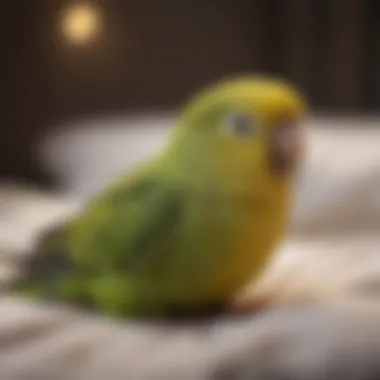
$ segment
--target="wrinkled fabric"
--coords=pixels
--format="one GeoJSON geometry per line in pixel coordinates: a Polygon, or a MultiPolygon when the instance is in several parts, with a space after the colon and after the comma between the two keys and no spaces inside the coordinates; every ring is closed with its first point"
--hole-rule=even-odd
{"type": "MultiPolygon", "coordinates": [[[[16,297],[5,291],[0,298],[0,376],[1,380],[36,379],[130,379],[134,380],[153,379],[197,380],[208,379],[375,379],[379,377],[380,329],[380,239],[377,232],[380,227],[380,204],[378,198],[380,183],[380,131],[376,131],[371,121],[351,122],[344,120],[314,120],[310,126],[310,148],[304,169],[297,186],[297,196],[289,239],[281,246],[260,282],[249,287],[245,295],[250,299],[265,299],[269,307],[255,316],[172,327],[126,321],[108,320],[72,309],[50,304],[39,304],[16,297]]],[[[102,188],[123,164],[132,167],[164,144],[167,131],[163,119],[156,119],[159,128],[152,134],[140,130],[115,127],[112,133],[102,136],[103,146],[101,156],[97,147],[99,136],[88,134],[86,139],[78,132],[54,138],[56,156],[52,157],[48,139],[43,147],[46,166],[62,183],[65,194],[47,194],[37,189],[13,184],[0,185],[0,283],[3,287],[22,272],[22,262],[32,250],[39,232],[51,224],[65,219],[80,209],[82,202],[92,193],[102,188]],[[96,173],[88,168],[91,163],[97,169],[97,160],[103,160],[101,169],[96,173]],[[136,150],[136,144],[145,144],[143,150],[136,150]],[[112,144],[115,140],[124,141],[124,145],[112,144]],[[65,140],[61,147],[57,151],[57,142],[65,140]]],[[[153,119],[143,124],[149,129],[153,119]]]]}

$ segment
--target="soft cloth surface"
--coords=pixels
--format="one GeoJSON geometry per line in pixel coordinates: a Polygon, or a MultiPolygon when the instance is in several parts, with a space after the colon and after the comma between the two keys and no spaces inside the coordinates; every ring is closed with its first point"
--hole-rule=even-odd
{"type": "MultiPolygon", "coordinates": [[[[314,379],[364,379],[377,378],[380,370],[377,358],[380,352],[380,239],[377,233],[380,227],[380,204],[377,196],[380,183],[380,130],[375,130],[376,121],[326,120],[314,120],[310,125],[310,153],[298,186],[293,222],[289,238],[279,250],[261,281],[246,292],[249,297],[265,297],[270,306],[258,315],[239,320],[215,321],[208,324],[170,327],[111,321],[50,305],[36,304],[4,293],[0,300],[0,376],[1,380],[36,379],[185,379],[193,380],[212,379],[314,379]]],[[[131,168],[164,145],[170,118],[149,118],[101,121],[108,124],[106,133],[98,129],[86,130],[93,122],[84,123],[72,133],[57,133],[44,142],[41,158],[46,166],[62,183],[65,194],[45,194],[36,189],[8,184],[0,187],[0,281],[5,284],[18,275],[24,256],[30,254],[39,232],[51,224],[70,216],[90,194],[98,190],[123,167],[131,168]]]]}

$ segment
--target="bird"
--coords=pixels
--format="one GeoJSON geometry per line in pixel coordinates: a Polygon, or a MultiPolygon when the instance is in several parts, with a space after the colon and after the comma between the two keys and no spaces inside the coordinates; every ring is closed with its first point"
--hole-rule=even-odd
{"type": "Polygon", "coordinates": [[[304,149],[303,119],[309,113],[306,101],[298,89],[285,79],[268,75],[250,74],[220,79],[201,88],[182,105],[176,124],[165,147],[131,172],[125,173],[110,182],[106,188],[92,197],[78,214],[62,225],[44,234],[37,245],[38,254],[31,257],[26,267],[25,275],[14,288],[24,295],[42,300],[58,300],[93,309],[105,315],[120,317],[160,317],[175,313],[197,315],[209,310],[224,308],[237,293],[263,272],[276,248],[286,234],[291,210],[294,179],[301,163],[304,149]]]}

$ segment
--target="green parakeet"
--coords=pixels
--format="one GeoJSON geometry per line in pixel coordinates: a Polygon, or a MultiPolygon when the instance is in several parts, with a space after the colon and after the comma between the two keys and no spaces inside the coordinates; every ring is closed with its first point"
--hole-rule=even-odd
{"type": "Polygon", "coordinates": [[[292,184],[302,145],[300,121],[306,111],[306,105],[301,95],[289,84],[279,79],[262,76],[250,76],[221,81],[201,91],[185,105],[167,147],[158,155],[131,174],[119,179],[90,201],[80,214],[60,229],[41,240],[40,254],[31,260],[26,278],[18,284],[18,289],[47,299],[54,298],[95,308],[106,314],[122,316],[150,316],[170,314],[174,309],[190,313],[228,302],[240,289],[261,272],[269,257],[286,230],[290,205],[292,184]]]}

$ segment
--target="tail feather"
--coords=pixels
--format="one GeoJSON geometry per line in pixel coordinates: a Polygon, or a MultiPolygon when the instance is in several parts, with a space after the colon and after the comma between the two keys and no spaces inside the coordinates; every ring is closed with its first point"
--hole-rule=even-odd
{"type": "Polygon", "coordinates": [[[59,279],[73,271],[74,267],[67,252],[66,233],[64,226],[55,227],[43,232],[35,250],[30,257],[25,263],[23,274],[19,280],[13,285],[13,289],[17,292],[24,293],[44,298],[55,298],[59,295],[57,287],[59,279]]]}

